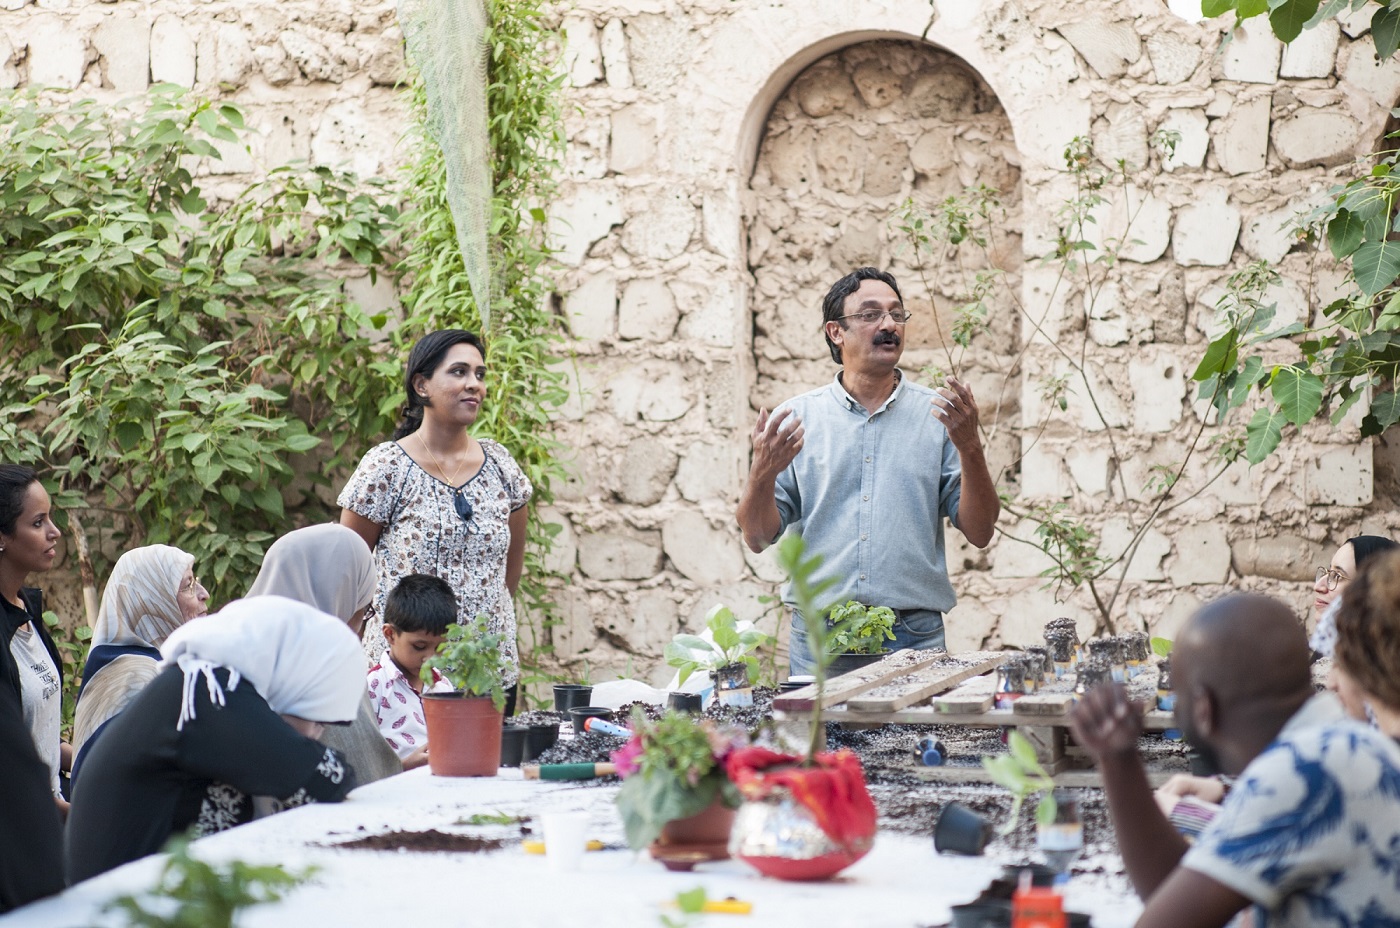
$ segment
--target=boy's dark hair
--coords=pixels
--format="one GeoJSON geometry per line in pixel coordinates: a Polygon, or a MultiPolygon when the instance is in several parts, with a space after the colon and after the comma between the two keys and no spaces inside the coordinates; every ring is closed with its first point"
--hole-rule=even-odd
{"type": "Polygon", "coordinates": [[[401,632],[444,635],[450,625],[457,621],[457,601],[449,584],[439,577],[421,574],[411,574],[402,578],[388,596],[385,603],[384,622],[401,632]]]}

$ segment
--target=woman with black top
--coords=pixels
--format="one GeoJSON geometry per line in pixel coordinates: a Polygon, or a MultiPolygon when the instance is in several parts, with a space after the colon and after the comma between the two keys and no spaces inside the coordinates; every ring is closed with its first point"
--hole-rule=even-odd
{"type": "Polygon", "coordinates": [[[60,793],[60,776],[65,746],[61,744],[62,662],[43,621],[42,591],[24,585],[30,574],[48,571],[54,565],[60,533],[52,521],[50,499],[33,469],[18,465],[0,465],[0,607],[5,611],[0,626],[0,685],[11,689],[18,701],[38,754],[49,768],[51,790],[61,811],[67,807],[60,793]]]}
{"type": "Polygon", "coordinates": [[[73,805],[66,834],[65,866],[73,883],[160,850],[172,835],[190,830],[199,837],[252,820],[254,796],[275,796],[287,805],[342,800],[355,784],[354,772],[340,754],[316,741],[325,724],[348,724],[354,719],[365,690],[364,658],[357,639],[343,621],[281,596],[258,596],[235,601],[213,616],[181,627],[165,641],[160,673],[88,747],[82,771],[74,783],[73,805]]]}
{"type": "Polygon", "coordinates": [[[402,578],[412,573],[439,577],[448,582],[457,598],[459,625],[485,614],[491,632],[503,635],[511,705],[518,676],[517,629],[513,598],[521,578],[532,484],[502,444],[469,434],[486,396],[486,346],[473,332],[443,329],[424,336],[412,348],[405,371],[405,414],[392,439],[369,450],[340,494],[341,524],[360,534],[374,554],[377,586],[365,623],[364,643],[372,664],[378,662],[387,646],[382,633],[385,599],[402,578]]]}

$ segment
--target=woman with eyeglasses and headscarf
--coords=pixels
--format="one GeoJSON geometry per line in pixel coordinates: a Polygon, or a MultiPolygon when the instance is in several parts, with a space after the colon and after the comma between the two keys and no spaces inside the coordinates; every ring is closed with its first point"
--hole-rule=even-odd
{"type": "Polygon", "coordinates": [[[415,343],[406,365],[404,417],[391,440],[368,450],[340,495],[341,523],[357,532],[373,550],[378,585],[365,621],[364,646],[372,661],[378,661],[387,647],[382,634],[384,601],[401,578],[417,572],[447,580],[457,597],[459,624],[486,614],[492,632],[504,637],[512,704],[518,671],[514,598],[522,574],[531,483],[502,444],[469,434],[486,396],[486,347],[474,333],[456,329],[432,332],[415,343]]]}
{"type": "Polygon", "coordinates": [[[254,796],[272,796],[292,804],[341,801],[356,784],[354,771],[339,753],[316,741],[326,724],[349,724],[355,717],[365,689],[364,658],[357,639],[342,620],[281,596],[258,596],[235,601],[212,617],[182,626],[164,642],[160,672],[90,746],[76,782],[65,840],[65,863],[70,882],[81,881],[161,849],[171,836],[191,830],[200,837],[252,820],[254,796]]]}
{"type": "MultiPolygon", "coordinates": [[[[294,530],[278,538],[269,548],[248,596],[281,596],[300,602],[343,620],[357,637],[375,590],[375,570],[372,556],[356,533],[338,524],[320,524],[294,530]]],[[[354,724],[343,728],[327,729],[320,740],[346,757],[357,773],[362,785],[402,772],[402,764],[380,735],[376,715],[365,691],[354,724]]]]}
{"type": "Polygon", "coordinates": [[[194,574],[194,556],[173,546],[158,544],[135,548],[123,554],[114,565],[103,594],[79,690],[72,741],[75,775],[88,743],[156,676],[161,646],[173,631],[188,621],[206,614],[209,595],[194,574]]]}

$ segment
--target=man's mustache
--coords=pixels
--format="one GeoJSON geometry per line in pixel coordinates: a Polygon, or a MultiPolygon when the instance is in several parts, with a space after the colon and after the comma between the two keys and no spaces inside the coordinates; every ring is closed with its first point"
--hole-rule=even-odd
{"type": "Polygon", "coordinates": [[[877,346],[888,344],[898,346],[900,343],[900,338],[898,334],[893,332],[880,332],[874,337],[873,344],[877,346]]]}

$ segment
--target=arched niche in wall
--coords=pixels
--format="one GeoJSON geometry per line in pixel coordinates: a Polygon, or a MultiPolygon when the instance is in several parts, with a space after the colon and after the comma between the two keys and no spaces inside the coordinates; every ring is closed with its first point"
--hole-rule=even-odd
{"type": "Polygon", "coordinates": [[[821,298],[835,279],[864,264],[892,271],[900,283],[907,308],[914,314],[906,329],[905,372],[927,382],[954,368],[973,378],[989,411],[1001,401],[1000,417],[1014,416],[1019,387],[1001,382],[1017,346],[1019,326],[1010,295],[1018,293],[1021,256],[1020,169],[1011,124],[996,94],[972,67],[952,53],[906,36],[863,36],[800,57],[807,63],[792,68],[760,126],[751,126],[752,161],[745,164],[744,218],[755,386],[750,396],[755,411],[827,382],[836,370],[821,333],[821,298]],[[909,200],[928,211],[978,185],[998,191],[1002,208],[987,255],[967,248],[958,254],[919,255],[898,228],[900,207],[909,200]],[[989,304],[988,325],[964,350],[950,337],[957,307],[968,301],[977,274],[991,265],[1009,272],[989,304]]]}

